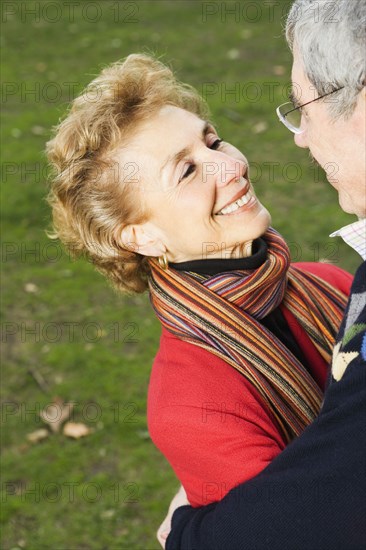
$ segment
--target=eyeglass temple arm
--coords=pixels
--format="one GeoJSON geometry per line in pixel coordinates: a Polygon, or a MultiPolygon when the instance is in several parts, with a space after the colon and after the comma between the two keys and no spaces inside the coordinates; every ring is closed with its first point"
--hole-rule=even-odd
{"type": "Polygon", "coordinates": [[[308,105],[313,102],[328,96],[344,88],[344,86],[343,86],[339,88],[321,96],[297,107],[287,112],[283,115],[285,117],[292,112],[297,110],[308,105]]]}

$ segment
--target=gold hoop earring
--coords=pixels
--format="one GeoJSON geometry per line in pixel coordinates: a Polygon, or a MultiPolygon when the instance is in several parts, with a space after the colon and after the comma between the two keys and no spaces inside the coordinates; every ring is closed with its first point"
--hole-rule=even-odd
{"type": "Polygon", "coordinates": [[[166,254],[164,254],[158,258],[158,262],[160,267],[164,270],[167,270],[169,266],[168,267],[168,262],[166,254]]]}

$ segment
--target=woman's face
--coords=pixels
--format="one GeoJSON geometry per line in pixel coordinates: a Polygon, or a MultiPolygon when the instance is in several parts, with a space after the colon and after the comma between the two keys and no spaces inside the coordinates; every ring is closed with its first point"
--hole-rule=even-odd
{"type": "Polygon", "coordinates": [[[176,107],[167,105],[151,118],[139,126],[133,138],[120,154],[118,159],[122,166],[133,166],[135,171],[135,181],[128,184],[136,186],[136,195],[148,212],[148,222],[125,228],[122,233],[123,242],[135,248],[139,253],[150,256],[159,256],[166,253],[168,261],[175,262],[209,258],[243,257],[251,254],[251,242],[265,232],[270,222],[270,215],[257,199],[248,178],[248,162],[240,151],[227,142],[221,142],[214,128],[194,114],[176,107]]]}

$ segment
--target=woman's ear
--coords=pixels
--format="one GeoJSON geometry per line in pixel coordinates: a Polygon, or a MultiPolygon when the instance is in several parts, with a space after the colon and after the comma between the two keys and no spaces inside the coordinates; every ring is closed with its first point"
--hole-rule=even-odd
{"type": "Polygon", "coordinates": [[[166,252],[166,247],[158,236],[158,232],[151,226],[147,223],[143,224],[132,224],[124,227],[120,233],[120,239],[123,247],[126,249],[145,256],[158,257],[166,252]]]}

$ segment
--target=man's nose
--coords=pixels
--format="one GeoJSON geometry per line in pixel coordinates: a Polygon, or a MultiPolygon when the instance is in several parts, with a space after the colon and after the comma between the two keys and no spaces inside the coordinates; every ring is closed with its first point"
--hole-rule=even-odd
{"type": "Polygon", "coordinates": [[[306,135],[306,131],[303,132],[299,134],[294,134],[294,138],[295,144],[299,147],[303,148],[307,148],[308,147],[306,135]]]}

